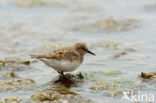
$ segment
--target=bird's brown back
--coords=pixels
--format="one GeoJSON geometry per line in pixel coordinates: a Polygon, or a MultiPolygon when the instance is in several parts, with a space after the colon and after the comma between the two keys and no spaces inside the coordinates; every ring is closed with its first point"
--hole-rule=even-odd
{"type": "Polygon", "coordinates": [[[83,61],[83,56],[77,51],[73,48],[72,47],[70,48],[65,48],[54,51],[43,55],[34,55],[31,57],[36,58],[45,58],[49,59],[62,60],[67,60],[74,61],[75,60],[81,62],[83,61]]]}

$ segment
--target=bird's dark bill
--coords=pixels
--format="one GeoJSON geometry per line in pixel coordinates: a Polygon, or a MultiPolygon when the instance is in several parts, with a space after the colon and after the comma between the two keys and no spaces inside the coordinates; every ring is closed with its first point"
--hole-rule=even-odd
{"type": "Polygon", "coordinates": [[[87,51],[87,52],[95,56],[95,54],[88,50],[87,51]]]}

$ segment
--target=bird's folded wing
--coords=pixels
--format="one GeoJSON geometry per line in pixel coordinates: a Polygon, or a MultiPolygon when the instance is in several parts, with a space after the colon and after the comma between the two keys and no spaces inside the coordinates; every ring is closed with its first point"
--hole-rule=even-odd
{"type": "Polygon", "coordinates": [[[47,53],[49,54],[41,55],[36,55],[36,56],[34,55],[31,57],[36,58],[44,58],[49,59],[62,60],[68,60],[72,61],[78,58],[79,58],[79,53],[75,52],[74,50],[68,49],[59,49],[61,50],[57,50],[53,52],[47,53]]]}

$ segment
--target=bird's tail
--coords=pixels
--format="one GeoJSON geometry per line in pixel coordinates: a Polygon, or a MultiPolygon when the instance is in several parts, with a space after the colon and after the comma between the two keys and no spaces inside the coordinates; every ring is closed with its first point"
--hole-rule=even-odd
{"type": "Polygon", "coordinates": [[[43,58],[45,56],[43,55],[29,55],[33,58],[43,58]]]}

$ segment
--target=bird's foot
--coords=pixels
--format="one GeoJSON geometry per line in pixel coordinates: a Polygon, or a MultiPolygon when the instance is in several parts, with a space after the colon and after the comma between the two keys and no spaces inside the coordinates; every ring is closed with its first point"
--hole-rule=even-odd
{"type": "Polygon", "coordinates": [[[64,72],[62,71],[57,73],[61,74],[60,75],[60,77],[70,80],[73,80],[73,77],[69,75],[64,74],[64,72]]]}
{"type": "Polygon", "coordinates": [[[61,76],[65,76],[63,71],[59,72],[58,72],[61,76]]]}

